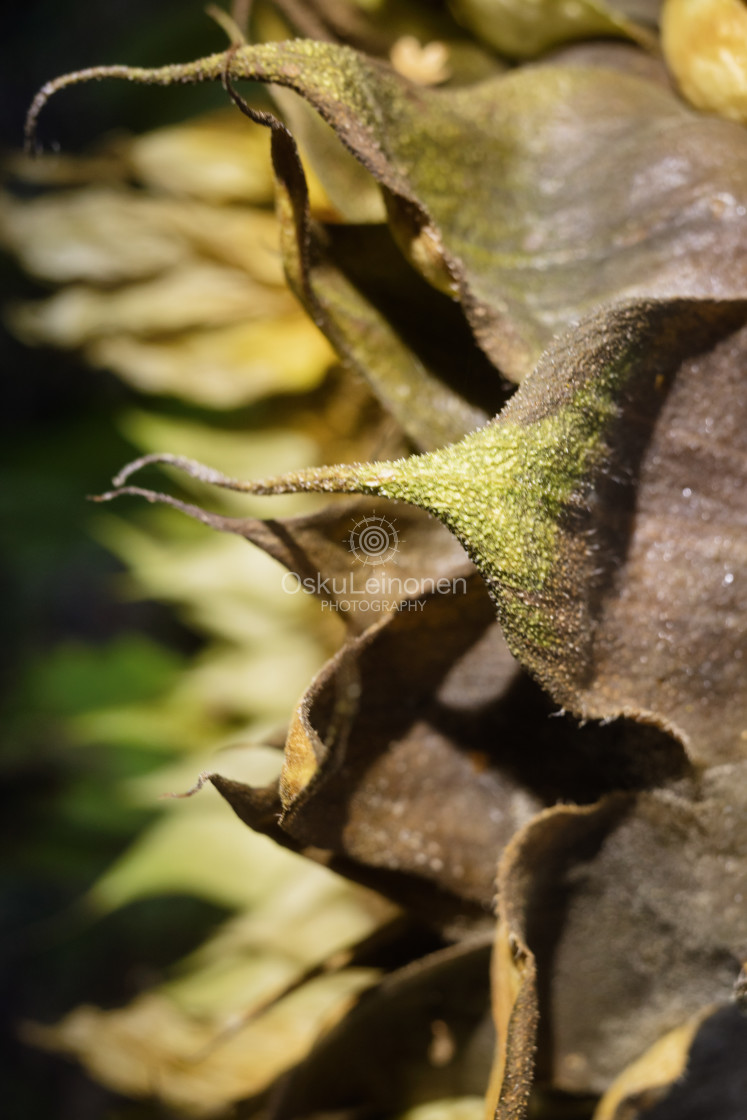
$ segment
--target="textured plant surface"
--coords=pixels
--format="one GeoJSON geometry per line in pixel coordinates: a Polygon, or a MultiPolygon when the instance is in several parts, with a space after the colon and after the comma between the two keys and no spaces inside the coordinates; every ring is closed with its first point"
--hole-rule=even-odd
{"type": "MultiPolygon", "coordinates": [[[[222,410],[262,402],[275,431],[262,444],[260,406],[249,439],[140,414],[129,426],[143,452],[97,500],[133,495],[176,509],[218,532],[211,543],[169,520],[160,555],[145,530],[108,517],[108,538],[146,590],[187,606],[219,645],[165,709],[205,720],[200,743],[217,733],[216,699],[243,715],[260,741],[322,649],[343,642],[307,686],[290,719],[281,763],[268,747],[253,747],[240,767],[211,762],[192,799],[169,810],[188,837],[208,779],[250,829],[245,886],[231,896],[234,866],[216,874],[241,914],[167,983],[113,1012],[81,1006],[56,1026],[27,1025],[30,1040],[75,1056],[121,1094],[158,1099],[177,1114],[297,1117],[561,1117],[736,1120],[745,1114],[747,925],[747,145],[740,89],[731,87],[740,21],[731,4],[710,4],[716,44],[691,32],[698,5],[677,0],[574,4],[463,0],[451,4],[285,3],[254,11],[249,42],[236,4],[229,50],[156,70],[109,66],[70,75],[43,87],[27,119],[30,144],[44,138],[43,110],[52,93],[96,77],[163,85],[223,81],[235,115],[156,133],[50,169],[49,181],[78,177],[76,188],[3,203],[4,240],[29,269],[59,285],[47,299],[11,309],[13,327],[30,341],[77,348],[142,389],[222,410]],[[283,566],[250,571],[241,536],[283,566]],[[159,464],[184,488],[171,494],[147,485],[159,464]],[[268,214],[269,162],[258,147],[269,134],[276,217],[268,214]],[[204,548],[198,580],[188,578],[185,556],[204,548]],[[243,556],[251,609],[240,609],[243,556]],[[314,507],[300,492],[341,495],[314,507]]],[[[105,908],[144,890],[153,860],[147,847],[96,887],[105,908]]],[[[16,176],[41,180],[40,163],[18,165],[16,176]]]]}

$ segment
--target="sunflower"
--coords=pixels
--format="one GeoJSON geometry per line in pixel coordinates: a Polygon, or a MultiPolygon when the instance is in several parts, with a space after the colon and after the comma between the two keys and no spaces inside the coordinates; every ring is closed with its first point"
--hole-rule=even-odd
{"type": "MultiPolygon", "coordinates": [[[[289,469],[252,483],[173,447],[147,453],[124,468],[101,501],[132,495],[174,507],[219,532],[244,537],[283,565],[283,593],[316,595],[320,617],[345,622],[345,642],[308,685],[289,722],[281,771],[266,785],[211,771],[208,779],[251,830],[366,889],[366,937],[295,982],[311,1001],[319,967],[345,987],[325,1030],[317,1019],[289,1061],[236,1081],[210,1107],[247,1097],[237,1114],[282,1119],[332,1115],[546,1117],[724,1117],[743,1091],[747,941],[747,651],[747,405],[742,385],[747,343],[747,137],[744,131],[744,6],[734,2],[574,3],[455,0],[452,6],[284,2],[256,13],[249,43],[236,10],[228,51],[156,70],[97,66],[46,85],[29,112],[29,137],[49,96],[71,84],[110,77],[155,84],[222,80],[247,138],[270,133],[279,251],[290,288],[344,364],[339,399],[361,401],[362,384],[377,404],[350,410],[359,441],[344,464],[289,469]],[[321,508],[269,521],[241,515],[240,501],[301,492],[344,495],[321,508]],[[141,483],[141,473],[161,464],[178,472],[191,492],[185,498],[141,483]],[[273,106],[242,93],[241,81],[272,85],[273,106]],[[204,487],[232,497],[214,513],[204,487]]],[[[190,345],[169,353],[172,386],[182,365],[202,400],[215,391],[206,366],[245,330],[247,294],[184,265],[184,243],[257,283],[269,227],[172,198],[157,212],[144,196],[131,201],[155,232],[142,250],[133,236],[118,267],[141,286],[142,313],[159,306],[151,272],[174,277],[168,315],[202,316],[190,345]]],[[[67,287],[40,309],[18,311],[19,330],[80,345],[86,314],[67,287]]],[[[113,340],[90,356],[123,372],[156,367],[157,341],[134,341],[124,305],[108,304],[113,340]]],[[[256,311],[285,354],[286,291],[256,311]]],[[[45,1041],[90,1056],[89,1032],[72,1018],[45,1041]]],[[[230,1068],[257,1069],[256,1041],[232,1036],[230,1068]]],[[[142,1058],[137,1077],[120,1073],[119,1086],[143,1093],[142,1058]]],[[[60,223],[75,243],[75,193],[60,223]]],[[[248,335],[239,380],[253,386],[248,335]]],[[[31,262],[35,238],[20,232],[16,248],[31,262]]],[[[156,1070],[146,1089],[166,1084],[156,1070]]]]}

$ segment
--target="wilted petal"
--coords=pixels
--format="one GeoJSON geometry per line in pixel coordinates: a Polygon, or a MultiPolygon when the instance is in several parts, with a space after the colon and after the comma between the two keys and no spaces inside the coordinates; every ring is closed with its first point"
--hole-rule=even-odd
{"type": "Polygon", "coordinates": [[[453,531],[487,581],[510,648],[564,706],[586,717],[632,716],[676,733],[698,765],[744,757],[747,695],[746,620],[740,611],[739,587],[747,576],[745,480],[747,418],[740,386],[747,336],[745,302],[674,301],[634,303],[593,314],[556,344],[494,422],[441,451],[394,461],[311,469],[264,482],[240,483],[195,464],[172,460],[198,478],[253,495],[311,490],[366,493],[409,503],[432,512],[453,531]]]}
{"type": "Polygon", "coordinates": [[[564,796],[588,801],[610,787],[644,785],[682,772],[681,748],[656,731],[623,724],[579,732],[571,724],[547,719],[552,710],[537,687],[516,666],[493,619],[491,604],[477,579],[456,577],[446,589],[406,603],[351,642],[321,671],[299,706],[289,731],[280,786],[258,791],[213,774],[213,782],[247,824],[298,850],[314,851],[333,867],[381,891],[450,932],[484,922],[493,907],[495,866],[502,849],[539,808],[564,796]]]}
{"type": "Polygon", "coordinates": [[[401,602],[440,587],[450,589],[453,579],[465,579],[474,570],[460,545],[438,522],[412,507],[398,507],[395,512],[388,507],[386,517],[370,499],[355,499],[328,506],[312,515],[266,520],[226,517],[153,491],[151,499],[167,503],[216,530],[241,536],[284,565],[293,578],[281,581],[286,594],[293,596],[305,592],[322,600],[322,611],[343,618],[352,631],[363,631],[382,616],[397,608],[401,602]],[[356,558],[360,536],[373,528],[380,534],[390,555],[368,566],[364,552],[356,558]]]}
{"type": "Polygon", "coordinates": [[[176,396],[209,408],[233,409],[272,394],[300,392],[317,386],[334,357],[326,341],[300,309],[289,307],[286,312],[272,317],[203,330],[191,330],[161,338],[117,334],[93,341],[85,348],[92,365],[111,369],[142,392],[176,396]]]}
{"type": "Polygon", "coordinates": [[[502,917],[498,927],[492,967],[493,1012],[496,1028],[497,1042],[487,1098],[488,1109],[499,1120],[525,1120],[534,1081],[537,1027],[539,1014],[538,1003],[536,959],[523,938],[521,916],[514,910],[521,889],[503,879],[500,906],[502,917]]]}
{"type": "Polygon", "coordinates": [[[259,284],[239,270],[205,262],[191,262],[177,269],[110,292],[76,285],[67,288],[43,302],[23,305],[11,311],[11,324],[24,340],[71,348],[108,334],[124,332],[142,334],[178,332],[193,327],[219,326],[252,316],[282,314],[288,311],[288,295],[281,289],[273,290],[259,284]]]}
{"type": "MultiPolygon", "coordinates": [[[[289,732],[283,773],[280,781],[281,829],[297,847],[321,849],[377,873],[363,880],[443,925],[490,923],[497,855],[514,830],[534,813],[539,801],[518,784],[495,770],[485,750],[484,733],[493,721],[493,707],[518,671],[493,621],[490,604],[476,579],[457,579],[455,590],[412,601],[411,608],[387,615],[341,651],[318,676],[300,705],[289,732]],[[423,640],[423,624],[438,640],[423,640]]],[[[241,806],[242,793],[214,777],[215,784],[253,828],[257,826],[257,811],[241,806]]]]}
{"type": "Polygon", "coordinates": [[[550,66],[521,69],[468,89],[440,90],[417,88],[365,56],[326,43],[294,42],[248,49],[236,57],[236,74],[290,86],[311,102],[387,191],[393,229],[413,262],[436,285],[459,295],[481,345],[506,374],[520,378],[531,368],[550,338],[587,310],[606,300],[632,296],[722,296],[746,293],[747,281],[744,264],[747,138],[740,127],[691,113],[666,88],[635,77],[597,68],[550,66]]]}
{"type": "Polygon", "coordinates": [[[695,1016],[660,1039],[617,1078],[604,1095],[595,1111],[593,1120],[623,1120],[633,1114],[637,1116],[666,1096],[673,1084],[681,1079],[685,1071],[691,1046],[699,1028],[710,1012],[706,1011],[695,1016]]]}
{"type": "Polygon", "coordinates": [[[618,1112],[595,1115],[593,1120],[738,1120],[747,1095],[747,1073],[744,1061],[745,1048],[747,1044],[747,1018],[735,1007],[724,1007],[702,1022],[683,1061],[684,1069],[667,1090],[639,1093],[621,1101],[618,1112]]]}
{"type": "Polygon", "coordinates": [[[246,907],[176,968],[165,982],[121,1008],[79,1007],[54,1026],[25,1025],[24,1036],[34,1044],[75,1056],[104,1084],[128,1096],[156,1098],[180,1114],[206,1116],[220,1113],[238,1099],[262,1091],[286,1068],[302,1058],[319,1034],[347,1012],[359,993],[379,978],[375,967],[344,968],[359,942],[378,937],[399,915],[389,903],[275,847],[262,837],[248,835],[238,844],[235,829],[225,828],[225,810],[213,795],[204,795],[172,806],[172,813],[96,885],[87,901],[100,912],[161,891],[183,891],[246,907]]]}
{"type": "Polygon", "coordinates": [[[78,1058],[100,1082],[125,1095],[159,1099],[185,1116],[208,1117],[223,1113],[226,1107],[243,1098],[263,1091],[280,1073],[301,1059],[322,1029],[347,1012],[352,1001],[377,978],[372,970],[358,969],[320,978],[307,984],[253,1020],[232,1030],[232,1023],[214,1023],[188,1015],[163,994],[146,993],[122,1010],[104,1011],[84,1004],[56,1026],[27,1025],[23,1037],[39,1046],[78,1058]]]}
{"type": "Polygon", "coordinates": [[[592,808],[559,807],[544,813],[525,829],[505,855],[499,879],[503,936],[526,965],[519,992],[525,1000],[539,999],[538,1074],[540,1080],[572,1092],[599,1092],[668,1031],[673,1030],[708,1005],[729,1000],[747,947],[747,860],[747,824],[744,764],[711,769],[695,789],[611,796],[592,808]]]}

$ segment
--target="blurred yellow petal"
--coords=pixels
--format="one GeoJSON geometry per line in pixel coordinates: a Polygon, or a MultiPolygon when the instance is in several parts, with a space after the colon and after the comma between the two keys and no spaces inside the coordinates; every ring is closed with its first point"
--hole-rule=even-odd
{"type": "Polygon", "coordinates": [[[184,677],[189,675],[189,669],[180,677],[180,685],[167,696],[154,702],[138,703],[107,707],[72,718],[69,725],[80,745],[106,746],[115,750],[121,743],[158,751],[171,750],[190,755],[220,734],[220,728],[201,698],[187,692],[183,686],[184,677]]]}
{"type": "Polygon", "coordinates": [[[46,301],[15,307],[10,314],[11,324],[25,341],[56,345],[64,348],[78,346],[101,335],[122,332],[141,334],[176,332],[190,327],[220,325],[251,317],[274,316],[288,308],[288,293],[263,287],[237,269],[197,262],[166,273],[158,277],[111,291],[98,290],[80,286],[68,287],[46,301]]]}
{"type": "Polygon", "coordinates": [[[263,284],[284,287],[276,223],[272,212],[240,207],[212,207],[201,202],[164,198],[124,189],[95,186],[56,194],[21,203],[6,195],[0,199],[0,239],[34,275],[59,283],[80,280],[104,285],[149,277],[202,255],[207,263],[216,260],[243,270],[263,284]]]}
{"type": "MultiPolygon", "coordinates": [[[[90,184],[23,201],[0,195],[0,242],[13,252],[28,271],[59,286],[48,299],[13,307],[7,314],[12,327],[28,343],[82,348],[90,363],[114,370],[141,391],[173,395],[210,408],[237,408],[268,394],[303,391],[317,384],[333,359],[331,346],[303,313],[285,285],[275,215],[269,207],[273,192],[267,135],[232,110],[111,146],[106,159],[57,162],[44,166],[67,183],[75,178],[75,167],[90,184]],[[141,189],[126,186],[126,177],[138,179],[141,189]]],[[[33,177],[34,163],[17,161],[16,174],[33,177]]]]}
{"type": "Polygon", "coordinates": [[[205,407],[225,409],[240,407],[268,394],[304,391],[318,384],[334,357],[328,342],[300,309],[294,306],[285,313],[272,319],[235,324],[206,331],[191,331],[173,338],[149,340],[125,334],[99,340],[88,347],[88,355],[93,364],[113,370],[135,387],[145,392],[173,395],[205,407]]]}
{"type": "Polygon", "coordinates": [[[95,187],[25,203],[0,199],[0,236],[34,274],[55,282],[87,281],[86,285],[67,287],[46,300],[17,307],[9,314],[14,328],[27,341],[67,347],[84,345],[91,364],[111,368],[143,391],[172,394],[211,407],[237,407],[268,393],[304,390],[317,382],[333,358],[332,349],[284,286],[274,216],[266,212],[169,199],[95,187]]]}
{"type": "Polygon", "coordinates": [[[286,288],[280,252],[277,225],[273,212],[240,207],[214,207],[192,202],[177,203],[167,199],[162,205],[164,224],[174,226],[190,243],[195,255],[204,257],[206,261],[216,260],[239,268],[263,285],[286,288]]]}
{"type": "Polygon", "coordinates": [[[232,1102],[259,1092],[284,1070],[302,1058],[322,1029],[342,1017],[353,999],[377,977],[372,970],[356,969],[312,981],[256,1018],[232,1031],[230,1022],[218,1025],[188,1016],[161,994],[145,994],[123,1010],[107,1012],[86,1005],[75,1010],[58,1027],[27,1026],[24,1033],[28,1041],[78,1057],[98,1080],[121,1093],[136,1096],[156,1096],[182,1114],[210,1117],[232,1102]]]}
{"type": "Polygon", "coordinates": [[[747,9],[741,0],[665,0],[662,13],[662,47],[665,59],[684,97],[697,107],[737,121],[747,122],[747,9]]]}
{"type": "Polygon", "coordinates": [[[187,972],[165,985],[164,992],[190,1014],[211,1017],[239,1014],[247,1016],[280,995],[315,967],[324,966],[335,972],[335,962],[343,963],[346,952],[400,913],[395,907],[370,891],[357,887],[318,866],[310,868],[300,857],[293,857],[298,865],[296,877],[282,884],[254,909],[229,921],[183,965],[187,972]]]}
{"type": "Polygon", "coordinates": [[[619,1075],[602,1097],[594,1113],[593,1120],[625,1120],[631,1107],[637,1111],[636,1102],[640,1100],[657,1099],[654,1094],[664,1095],[671,1085],[685,1073],[690,1047],[699,1028],[711,1009],[707,1009],[665,1035],[619,1075]]]}
{"type": "Polygon", "coordinates": [[[128,146],[126,154],[135,173],[147,184],[174,194],[190,195],[217,204],[240,201],[256,204],[270,204],[274,194],[269,154],[269,136],[264,130],[251,127],[244,117],[232,109],[225,112],[214,113],[182,125],[159,129],[133,140],[128,146]]]}
{"type": "Polygon", "coordinates": [[[465,1097],[435,1100],[414,1107],[399,1115],[398,1120],[483,1120],[485,1113],[485,1103],[483,1097],[469,1096],[465,1097]]]}
{"type": "Polygon", "coordinates": [[[311,623],[317,610],[308,596],[286,594],[282,586],[282,569],[272,560],[237,537],[225,536],[193,542],[151,539],[123,524],[120,532],[111,521],[106,534],[110,549],[126,561],[137,579],[137,593],[175,604],[186,623],[210,637],[212,643],[194,659],[183,680],[192,702],[198,701],[205,709],[252,720],[257,728],[277,725],[323,661],[324,651],[311,623]]]}
{"type": "Polygon", "coordinates": [[[437,85],[450,78],[449,51],[447,44],[436,40],[422,45],[414,35],[405,35],[396,40],[390,51],[390,59],[393,66],[397,71],[417,84],[428,85],[437,85]]]}
{"type": "Polygon", "coordinates": [[[188,256],[188,243],[178,229],[163,221],[164,207],[151,199],[134,197],[120,190],[96,187],[21,202],[4,195],[0,201],[0,237],[4,245],[14,253],[28,271],[41,278],[59,283],[75,280],[109,283],[142,278],[178,264],[188,256]]]}
{"type": "Polygon", "coordinates": [[[97,912],[110,912],[136,899],[164,893],[186,893],[231,909],[242,909],[256,904],[298,872],[294,857],[264,837],[248,833],[225,809],[217,794],[208,787],[194,798],[170,803],[164,815],[134,842],[129,850],[105,872],[88,894],[88,902],[97,912]]]}

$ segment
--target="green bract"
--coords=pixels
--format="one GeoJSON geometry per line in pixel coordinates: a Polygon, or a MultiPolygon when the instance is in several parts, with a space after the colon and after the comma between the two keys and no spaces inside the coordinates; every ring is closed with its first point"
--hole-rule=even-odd
{"type": "Polygon", "coordinates": [[[311,491],[369,494],[410,503],[435,515],[457,536],[488,585],[510,648],[564,706],[583,716],[639,715],[680,733],[696,763],[733,760],[744,755],[743,728],[747,719],[747,667],[744,663],[744,622],[737,589],[747,574],[744,468],[747,450],[747,415],[737,384],[747,341],[747,301],[630,304],[597,313],[553,346],[495,421],[445,449],[391,462],[319,468],[260,483],[240,483],[196,464],[166,456],[148,457],[182,466],[201,480],[254,494],[311,491]],[[715,727],[707,709],[715,688],[730,702],[715,727]],[[730,399],[729,414],[715,421],[713,400],[730,399]]]}

